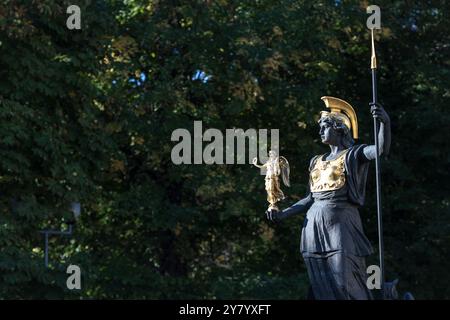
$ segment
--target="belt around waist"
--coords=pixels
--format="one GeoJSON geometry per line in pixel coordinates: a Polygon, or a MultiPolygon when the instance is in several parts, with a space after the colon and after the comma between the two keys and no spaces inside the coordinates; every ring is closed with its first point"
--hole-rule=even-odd
{"type": "Polygon", "coordinates": [[[359,206],[347,200],[329,199],[314,199],[314,203],[313,205],[323,206],[330,205],[335,205],[341,207],[357,207],[359,206]]]}

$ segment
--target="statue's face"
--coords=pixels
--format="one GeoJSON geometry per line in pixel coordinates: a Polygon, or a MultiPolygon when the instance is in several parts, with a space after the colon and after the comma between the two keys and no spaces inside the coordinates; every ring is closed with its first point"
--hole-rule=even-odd
{"type": "Polygon", "coordinates": [[[269,157],[272,159],[276,157],[276,152],[272,151],[269,151],[269,157]]]}
{"type": "Polygon", "coordinates": [[[341,137],[341,136],[333,127],[332,119],[326,118],[319,122],[319,125],[320,129],[319,133],[321,137],[322,143],[330,145],[339,145],[341,137]]]}

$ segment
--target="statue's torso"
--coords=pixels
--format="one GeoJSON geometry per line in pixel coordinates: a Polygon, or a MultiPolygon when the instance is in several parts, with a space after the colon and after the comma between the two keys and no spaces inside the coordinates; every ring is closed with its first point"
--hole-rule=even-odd
{"type": "Polygon", "coordinates": [[[324,155],[315,157],[311,163],[310,170],[310,190],[315,203],[309,208],[303,227],[301,246],[302,254],[310,256],[332,254],[339,251],[357,255],[364,256],[372,252],[371,246],[364,234],[357,206],[351,199],[349,194],[354,186],[355,182],[351,174],[352,166],[358,165],[354,160],[354,148],[350,148],[343,151],[334,160],[324,160],[324,155]]]}

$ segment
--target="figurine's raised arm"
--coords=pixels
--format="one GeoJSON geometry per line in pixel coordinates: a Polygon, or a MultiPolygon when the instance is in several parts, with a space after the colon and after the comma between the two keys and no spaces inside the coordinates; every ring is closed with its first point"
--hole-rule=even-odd
{"type": "Polygon", "coordinates": [[[253,165],[259,168],[262,168],[267,166],[267,162],[262,165],[258,165],[257,162],[258,162],[256,157],[255,157],[252,162],[253,165]]]}

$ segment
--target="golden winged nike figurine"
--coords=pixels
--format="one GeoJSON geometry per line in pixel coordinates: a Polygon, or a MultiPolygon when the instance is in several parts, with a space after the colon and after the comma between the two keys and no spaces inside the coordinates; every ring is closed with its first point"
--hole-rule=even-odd
{"type": "Polygon", "coordinates": [[[265,188],[267,192],[267,200],[270,204],[267,210],[279,210],[276,204],[279,201],[283,200],[285,197],[280,187],[280,181],[279,176],[281,175],[284,184],[288,187],[290,186],[289,178],[290,170],[289,164],[286,158],[282,156],[278,157],[276,152],[270,149],[269,154],[269,158],[267,162],[262,165],[257,165],[257,158],[253,158],[253,164],[257,167],[266,169],[265,184],[265,188]]]}

